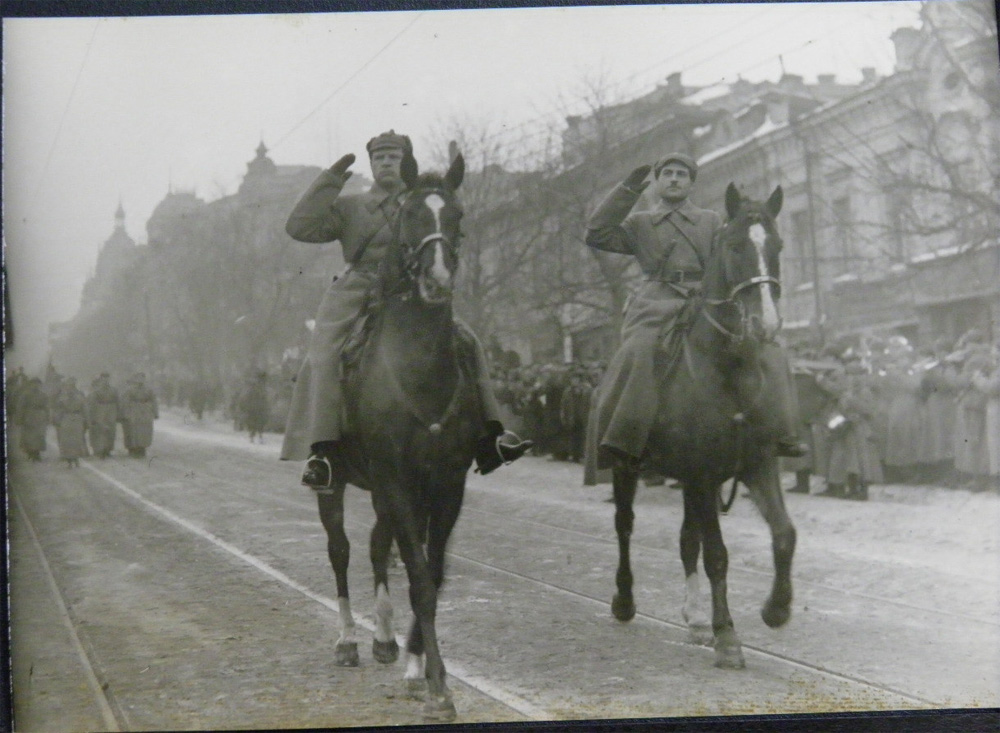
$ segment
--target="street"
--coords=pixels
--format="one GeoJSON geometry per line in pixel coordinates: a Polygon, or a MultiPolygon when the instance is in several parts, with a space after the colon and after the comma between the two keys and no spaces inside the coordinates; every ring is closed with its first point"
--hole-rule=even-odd
{"type": "MultiPolygon", "coordinates": [[[[449,564],[438,610],[438,631],[460,722],[986,707],[1000,705],[1000,496],[930,487],[875,486],[867,503],[791,494],[785,499],[798,530],[792,619],[784,629],[769,630],[758,616],[772,579],[769,530],[749,500],[740,498],[722,524],[730,559],[728,599],[748,664],[742,671],[714,669],[712,649],[689,642],[680,611],[685,586],[677,549],[682,495],[667,487],[642,487],[637,498],[633,556],[638,616],[624,625],[609,613],[617,554],[608,486],[583,487],[581,466],[531,456],[485,477],[470,473],[465,504],[450,546],[449,564]]],[[[359,668],[337,668],[332,663],[338,624],[336,595],[313,495],[298,484],[300,465],[277,461],[280,436],[269,433],[261,446],[226,425],[168,412],[157,423],[154,444],[147,458],[86,459],[74,470],[52,457],[32,464],[15,455],[10,465],[10,535],[15,723],[19,731],[252,729],[419,724],[422,705],[408,695],[402,682],[404,660],[384,667],[373,660],[366,630],[359,668]]],[[[367,535],[374,519],[368,495],[352,487],[347,497],[347,531],[352,543],[351,596],[358,623],[372,625],[373,605],[367,535]]],[[[410,617],[402,566],[390,569],[396,633],[404,636],[410,617]]]]}

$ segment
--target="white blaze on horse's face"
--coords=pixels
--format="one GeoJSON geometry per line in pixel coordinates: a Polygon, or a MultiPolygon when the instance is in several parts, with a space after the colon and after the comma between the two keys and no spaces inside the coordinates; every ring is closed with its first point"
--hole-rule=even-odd
{"type": "MultiPolygon", "coordinates": [[[[760,291],[762,307],[762,323],[768,334],[775,334],[780,327],[780,319],[775,301],[773,296],[771,283],[765,282],[760,285],[760,291]]],[[[749,237],[756,249],[758,261],[759,274],[766,277],[770,276],[765,255],[765,246],[768,233],[762,223],[757,222],[750,226],[748,232],[749,237]]]]}
{"type": "MultiPolygon", "coordinates": [[[[442,249],[439,245],[434,247],[434,261],[429,274],[440,287],[447,287],[450,282],[451,274],[446,265],[442,249]]],[[[442,229],[441,212],[447,204],[439,194],[431,194],[423,201],[434,215],[435,227],[434,233],[444,237],[442,229]]]]}

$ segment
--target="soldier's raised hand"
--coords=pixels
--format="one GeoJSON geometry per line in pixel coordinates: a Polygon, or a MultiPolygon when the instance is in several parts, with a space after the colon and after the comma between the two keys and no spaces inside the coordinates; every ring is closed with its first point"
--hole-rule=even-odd
{"type": "Polygon", "coordinates": [[[355,154],[348,153],[341,158],[329,169],[331,173],[333,173],[341,177],[344,182],[352,175],[352,172],[347,169],[355,162],[356,158],[355,154]]]}
{"type": "Polygon", "coordinates": [[[649,184],[649,182],[645,180],[648,176],[652,168],[652,165],[642,165],[633,170],[625,180],[622,185],[627,189],[638,194],[642,193],[649,184]]]}

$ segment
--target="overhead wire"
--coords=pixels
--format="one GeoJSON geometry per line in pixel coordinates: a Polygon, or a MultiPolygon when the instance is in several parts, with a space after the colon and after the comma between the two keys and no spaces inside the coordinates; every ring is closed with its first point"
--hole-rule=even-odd
{"type": "Polygon", "coordinates": [[[304,124],[363,72],[380,56],[406,33],[418,20],[425,15],[426,11],[417,14],[414,18],[370,57],[354,72],[329,94],[308,113],[292,126],[290,130],[272,145],[272,149],[282,144],[304,124]]]}
{"type": "Polygon", "coordinates": [[[69,93],[52,140],[49,147],[37,184],[29,201],[29,211],[33,210],[45,182],[46,177],[72,103],[95,41],[96,35],[102,19],[98,18],[95,23],[69,93]]]}

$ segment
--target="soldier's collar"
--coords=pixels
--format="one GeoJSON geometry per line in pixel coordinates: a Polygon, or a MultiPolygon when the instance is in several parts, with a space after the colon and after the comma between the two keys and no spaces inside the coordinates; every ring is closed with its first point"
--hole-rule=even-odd
{"type": "Polygon", "coordinates": [[[697,222],[698,218],[698,213],[696,208],[689,199],[685,199],[681,206],[676,208],[668,208],[662,201],[657,203],[652,210],[653,223],[658,223],[675,213],[685,219],[692,224],[697,222]]]}
{"type": "Polygon", "coordinates": [[[374,213],[378,209],[389,199],[395,199],[396,203],[401,202],[402,197],[405,193],[405,190],[395,194],[391,194],[375,184],[371,188],[369,193],[372,198],[366,203],[366,207],[370,213],[374,213]]]}

